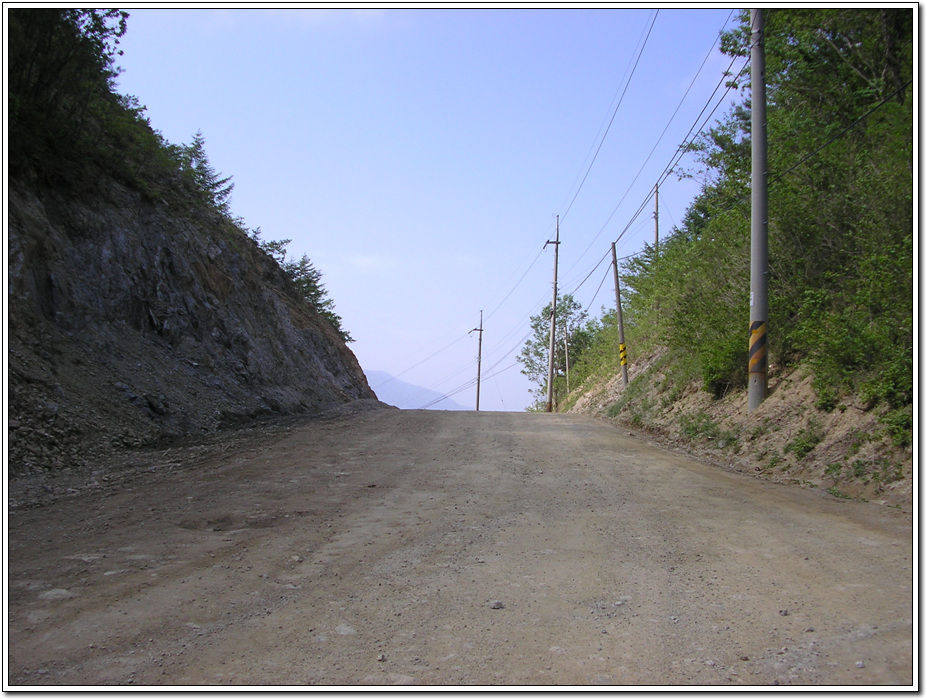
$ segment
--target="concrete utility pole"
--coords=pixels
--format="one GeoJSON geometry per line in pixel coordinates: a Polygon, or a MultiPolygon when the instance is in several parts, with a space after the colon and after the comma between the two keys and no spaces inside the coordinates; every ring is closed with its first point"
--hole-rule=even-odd
{"type": "Polygon", "coordinates": [[[752,412],[766,399],[768,387],[767,325],[768,319],[768,224],[766,98],[763,9],[751,9],[751,113],[752,176],[751,185],[751,266],[749,371],[748,396],[748,412],[752,412]]]}
{"type": "Polygon", "coordinates": [[[481,366],[481,351],[483,327],[483,312],[481,309],[480,314],[480,326],[470,331],[470,333],[479,331],[478,342],[477,371],[476,394],[476,405],[475,409],[478,413],[480,409],[480,388],[481,366]]]}
{"type": "Polygon", "coordinates": [[[559,215],[557,215],[556,234],[556,238],[553,242],[548,240],[545,244],[544,249],[549,244],[554,245],[553,297],[551,309],[551,319],[549,349],[549,359],[546,412],[550,413],[553,412],[553,391],[554,369],[555,338],[556,320],[557,290],[557,279],[559,243],[559,215]]]}
{"type": "Polygon", "coordinates": [[[620,293],[618,267],[615,244],[613,241],[612,246],[612,254],[617,316],[619,335],[619,347],[620,359],[623,381],[625,386],[629,384],[627,365],[627,356],[623,325],[623,320],[620,293]]]}
{"type": "Polygon", "coordinates": [[[569,341],[569,333],[568,320],[565,320],[565,335],[564,342],[565,360],[565,364],[567,387],[567,393],[569,396],[570,390],[570,367],[568,343],[569,341]]]}
{"type": "Polygon", "coordinates": [[[655,212],[654,216],[655,224],[655,242],[654,247],[656,257],[659,253],[659,183],[656,183],[655,188],[655,212]]]}

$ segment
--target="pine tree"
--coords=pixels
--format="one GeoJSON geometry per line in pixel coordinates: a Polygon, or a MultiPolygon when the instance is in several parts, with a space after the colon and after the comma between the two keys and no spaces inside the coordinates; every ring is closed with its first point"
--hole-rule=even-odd
{"type": "Polygon", "coordinates": [[[230,216],[229,199],[234,186],[231,176],[223,178],[211,165],[205,150],[205,140],[201,131],[197,131],[192,144],[181,146],[180,155],[182,167],[185,174],[191,177],[195,185],[204,195],[210,204],[226,216],[230,216]]]}
{"type": "Polygon", "coordinates": [[[334,310],[334,302],[328,295],[328,291],[321,283],[322,274],[305,254],[298,261],[288,260],[286,247],[291,243],[291,239],[266,241],[262,239],[260,228],[252,230],[251,237],[262,250],[273,258],[294,284],[301,298],[312,304],[319,314],[329,322],[345,343],[355,342],[344,328],[342,319],[334,310]]]}

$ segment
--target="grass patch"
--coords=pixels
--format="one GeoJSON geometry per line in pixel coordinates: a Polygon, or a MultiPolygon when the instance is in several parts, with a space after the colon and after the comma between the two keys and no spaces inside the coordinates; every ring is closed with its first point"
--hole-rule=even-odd
{"type": "Polygon", "coordinates": [[[879,422],[886,426],[885,429],[893,444],[897,447],[905,447],[912,444],[913,432],[913,406],[909,405],[889,412],[880,418],[879,422]]]}
{"type": "Polygon", "coordinates": [[[738,434],[731,430],[723,430],[719,424],[702,411],[695,414],[680,416],[679,421],[681,433],[690,440],[718,441],[718,448],[735,447],[738,440],[738,434]]]}
{"type": "Polygon", "coordinates": [[[787,443],[784,448],[786,452],[791,452],[800,460],[807,456],[824,438],[824,433],[818,420],[812,419],[806,427],[801,429],[795,439],[787,443]]]}
{"type": "Polygon", "coordinates": [[[701,411],[693,415],[684,415],[679,418],[680,429],[683,435],[692,440],[701,439],[709,440],[717,438],[720,434],[720,426],[706,414],[701,411]]]}
{"type": "Polygon", "coordinates": [[[827,492],[833,496],[840,499],[849,500],[860,502],[868,502],[868,500],[863,498],[855,497],[849,495],[841,491],[835,486],[834,486],[827,489],[827,492]]]}
{"type": "Polygon", "coordinates": [[[779,453],[776,452],[772,453],[767,461],[767,469],[774,469],[780,465],[784,461],[784,457],[779,453]]]}

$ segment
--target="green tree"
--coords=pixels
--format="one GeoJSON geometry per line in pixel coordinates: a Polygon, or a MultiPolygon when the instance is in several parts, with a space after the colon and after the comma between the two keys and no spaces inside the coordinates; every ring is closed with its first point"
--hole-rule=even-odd
{"type": "MultiPolygon", "coordinates": [[[[598,321],[589,321],[587,313],[570,294],[557,297],[554,361],[554,382],[555,406],[566,394],[567,354],[571,368],[578,362],[595,337],[598,321]]],[[[530,319],[532,333],[516,359],[523,365],[521,372],[537,385],[535,395],[539,406],[546,403],[548,380],[548,365],[550,338],[551,304],[547,304],[540,313],[530,319]]]]}
{"type": "MultiPolygon", "coordinates": [[[[913,74],[913,12],[909,9],[768,9],[766,39],[768,102],[770,289],[770,357],[773,364],[807,363],[812,369],[821,407],[833,407],[841,395],[856,393],[871,407],[885,405],[893,431],[910,426],[910,405],[913,398],[913,113],[910,87],[913,74]]],[[[716,397],[745,384],[749,276],[750,94],[744,93],[741,102],[688,148],[697,156],[696,168],[685,176],[699,177],[703,187],[679,224],[661,244],[659,255],[650,247],[627,263],[623,279],[626,290],[625,324],[631,347],[668,350],[676,366],[686,365],[716,397]]],[[[743,12],[741,26],[721,37],[725,54],[749,55],[749,15],[743,12]]]]}
{"type": "Polygon", "coordinates": [[[349,333],[344,328],[342,319],[335,311],[334,303],[321,281],[322,274],[305,254],[298,260],[288,260],[286,247],[291,243],[291,239],[264,241],[259,227],[251,232],[251,237],[263,251],[272,257],[292,281],[300,297],[312,305],[322,317],[330,323],[345,343],[355,342],[349,333]]]}
{"type": "Polygon", "coordinates": [[[208,203],[224,215],[230,217],[229,199],[234,186],[231,176],[223,178],[211,165],[205,150],[205,140],[200,130],[195,134],[192,144],[180,146],[179,153],[183,174],[192,179],[197,190],[204,196],[208,203]]]}
{"type": "MultiPolygon", "coordinates": [[[[233,226],[230,235],[248,235],[242,221],[230,213],[229,200],[233,187],[230,177],[223,177],[210,165],[202,133],[198,131],[189,145],[170,145],[150,125],[136,98],[115,93],[115,79],[120,70],[114,65],[120,39],[125,33],[128,13],[119,10],[39,9],[9,9],[8,97],[9,109],[10,173],[25,179],[42,178],[55,186],[92,187],[101,171],[125,182],[153,200],[174,197],[174,201],[201,202],[222,214],[233,226]]],[[[351,341],[321,280],[321,274],[306,256],[296,261],[286,260],[286,246],[290,241],[261,241],[259,228],[251,236],[273,258],[293,282],[300,296],[313,305],[347,343],[351,341]]]]}
{"type": "Polygon", "coordinates": [[[325,287],[321,282],[322,274],[311,262],[305,253],[298,261],[291,261],[284,264],[284,269],[293,281],[300,295],[315,307],[319,314],[331,324],[345,343],[349,343],[355,341],[344,328],[342,318],[335,311],[334,303],[325,287]]]}
{"type": "Polygon", "coordinates": [[[771,312],[784,321],[780,351],[785,357],[806,358],[815,371],[814,384],[823,407],[833,406],[842,394],[859,392],[871,407],[885,401],[892,409],[911,404],[913,393],[913,114],[909,88],[913,74],[913,12],[909,9],[846,9],[806,11],[778,10],[770,12],[767,42],[767,72],[772,106],[769,127],[771,171],[783,173],[770,192],[770,211],[775,213],[775,229],[771,229],[771,312]]]}
{"type": "Polygon", "coordinates": [[[103,10],[15,8],[8,11],[8,83],[10,166],[14,174],[39,174],[50,177],[62,177],[62,160],[75,161],[95,146],[92,130],[101,113],[119,111],[119,101],[113,92],[114,80],[119,71],[114,64],[120,38],[125,34],[128,12],[113,9],[103,10]],[[56,161],[55,167],[45,167],[56,161]]]}

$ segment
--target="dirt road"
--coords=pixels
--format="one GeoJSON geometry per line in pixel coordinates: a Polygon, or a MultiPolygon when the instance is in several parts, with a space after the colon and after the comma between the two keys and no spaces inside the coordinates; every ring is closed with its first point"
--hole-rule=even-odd
{"type": "Polygon", "coordinates": [[[917,680],[913,668],[913,515],[893,508],[835,499],[815,489],[776,485],[711,467],[647,444],[613,426],[584,417],[561,415],[381,411],[287,426],[225,443],[150,452],[121,468],[100,469],[95,484],[43,507],[13,508],[9,515],[8,688],[53,685],[230,686],[536,685],[908,685],[917,680]]]}

